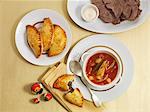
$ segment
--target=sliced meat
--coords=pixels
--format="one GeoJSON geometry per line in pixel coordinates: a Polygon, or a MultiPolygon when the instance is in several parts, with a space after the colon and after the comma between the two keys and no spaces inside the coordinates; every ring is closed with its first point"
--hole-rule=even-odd
{"type": "Polygon", "coordinates": [[[140,15],[141,11],[138,7],[139,6],[134,5],[136,6],[133,6],[131,7],[132,11],[130,17],[129,16],[128,20],[133,21],[140,15]]]}
{"type": "Polygon", "coordinates": [[[120,23],[121,22],[120,18],[115,18],[113,22],[111,23],[115,25],[120,23]]]}
{"type": "Polygon", "coordinates": [[[139,8],[140,4],[140,1],[138,0],[125,0],[124,8],[123,12],[123,16],[122,14],[121,19],[125,19],[131,21],[135,20],[139,15],[140,15],[141,11],[139,8]]]}
{"type": "Polygon", "coordinates": [[[139,8],[140,4],[140,0],[91,0],[93,4],[97,6],[99,10],[99,18],[106,23],[118,24],[122,21],[123,21],[127,20],[132,21],[139,17],[139,16],[141,12],[141,10],[139,8]]]}
{"type": "MultiPolygon", "coordinates": [[[[125,19],[132,21],[133,21],[140,15],[141,11],[139,8],[140,4],[140,1],[138,0],[126,0],[126,5],[131,8],[128,10],[131,10],[130,16],[125,19]]],[[[124,8],[124,10],[125,10],[125,9],[124,8]]]]}
{"type": "Polygon", "coordinates": [[[127,4],[123,7],[125,7],[123,10],[122,14],[121,19],[128,19],[130,17],[132,10],[132,8],[127,4]]]}
{"type": "Polygon", "coordinates": [[[105,6],[105,5],[102,0],[92,0],[92,3],[98,7],[99,11],[99,18],[105,22],[108,23],[112,23],[113,22],[115,18],[114,17],[111,13],[105,6]]]}
{"type": "Polygon", "coordinates": [[[103,4],[102,0],[92,0],[90,1],[94,4],[97,4],[102,5],[103,4]]]}
{"type": "Polygon", "coordinates": [[[109,9],[113,11],[111,12],[113,12],[115,17],[118,18],[121,16],[123,9],[123,5],[122,1],[124,0],[103,0],[104,3],[108,10],[109,9]]]}
{"type": "Polygon", "coordinates": [[[140,0],[125,0],[126,3],[131,6],[134,5],[135,5],[139,6],[140,4],[140,0]]]}

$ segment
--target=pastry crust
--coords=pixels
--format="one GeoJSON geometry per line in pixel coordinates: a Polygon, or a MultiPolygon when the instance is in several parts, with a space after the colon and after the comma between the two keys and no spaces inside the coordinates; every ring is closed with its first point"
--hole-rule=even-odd
{"type": "Polygon", "coordinates": [[[83,105],[84,99],[79,89],[77,88],[72,91],[70,91],[64,95],[65,100],[66,100],[71,103],[80,107],[84,106],[83,105]]]}
{"type": "Polygon", "coordinates": [[[66,43],[67,39],[65,31],[58,25],[54,25],[54,33],[53,38],[51,44],[51,46],[48,52],[48,56],[54,56],[59,54],[65,49],[66,45],[66,43]]]}
{"type": "Polygon", "coordinates": [[[57,78],[58,79],[54,82],[53,87],[60,90],[65,91],[69,90],[69,82],[73,82],[74,80],[74,75],[71,75],[65,74],[61,76],[57,78]]]}
{"type": "Polygon", "coordinates": [[[39,31],[36,29],[37,28],[31,25],[27,25],[26,27],[27,37],[27,41],[28,43],[30,48],[31,48],[33,52],[37,59],[38,58],[41,56],[43,50],[42,39],[41,39],[39,31]]]}
{"type": "Polygon", "coordinates": [[[43,52],[47,52],[49,49],[51,45],[51,41],[53,37],[54,26],[53,25],[51,20],[49,19],[51,18],[44,18],[43,24],[40,30],[40,35],[43,41],[43,52]]]}

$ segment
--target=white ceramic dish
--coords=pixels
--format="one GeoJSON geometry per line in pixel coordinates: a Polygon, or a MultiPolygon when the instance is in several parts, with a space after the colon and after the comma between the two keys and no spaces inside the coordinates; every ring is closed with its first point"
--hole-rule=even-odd
{"type": "Polygon", "coordinates": [[[83,80],[91,89],[96,90],[106,90],[112,88],[115,84],[115,87],[118,83],[116,82],[121,81],[123,70],[123,66],[120,56],[116,53],[118,52],[116,52],[112,49],[108,47],[102,46],[104,47],[99,47],[93,48],[85,52],[81,57],[81,62],[80,60],[83,70],[83,78],[82,78],[83,80]],[[86,69],[87,63],[90,57],[94,55],[95,54],[97,53],[106,53],[112,56],[116,61],[118,65],[118,70],[117,74],[115,78],[111,83],[104,85],[97,85],[91,82],[88,78],[86,73],[86,69]]]}
{"type": "MultiPolygon", "coordinates": [[[[128,49],[123,44],[123,43],[109,35],[108,35],[96,34],[98,35],[93,35],[86,38],[78,42],[73,48],[70,53],[68,57],[67,64],[67,73],[71,74],[71,72],[69,68],[69,62],[72,60],[79,60],[83,53],[89,49],[95,47],[107,46],[113,49],[118,53],[122,60],[123,66],[124,71],[123,69],[122,79],[118,84],[118,85],[106,91],[93,91],[101,100],[103,102],[110,101],[116,98],[125,92],[129,86],[132,80],[133,76],[133,60],[131,55],[128,49]]],[[[89,92],[80,79],[81,78],[76,77],[74,84],[73,82],[73,87],[76,88],[76,87],[79,88],[85,99],[92,101],[91,98],[91,96],[89,92]]]]}
{"type": "Polygon", "coordinates": [[[99,11],[97,7],[95,5],[91,4],[85,4],[81,9],[81,16],[83,19],[84,20],[87,22],[93,22],[97,19],[99,15],[99,11]]]}
{"type": "Polygon", "coordinates": [[[99,19],[95,20],[97,21],[91,22],[89,23],[84,21],[81,16],[80,12],[82,7],[86,4],[91,3],[90,0],[68,0],[67,7],[68,12],[73,21],[82,28],[83,28],[89,31],[100,33],[115,33],[127,31],[132,29],[135,28],[143,23],[147,19],[150,14],[150,0],[141,0],[141,4],[140,8],[142,9],[142,12],[139,18],[134,21],[130,22],[129,21],[125,21],[117,25],[108,24],[103,22],[99,19]]]}
{"type": "Polygon", "coordinates": [[[15,37],[15,41],[17,48],[19,52],[22,56],[24,59],[33,64],[38,65],[45,66],[53,64],[59,61],[65,56],[69,49],[71,45],[72,37],[70,28],[68,24],[64,18],[55,11],[47,9],[36,9],[38,10],[34,10],[25,15],[20,21],[16,29],[15,37]],[[54,24],[58,24],[59,25],[65,30],[67,37],[67,44],[64,50],[61,54],[57,55],[58,56],[48,57],[47,55],[43,55],[39,58],[37,59],[34,55],[30,48],[29,47],[27,43],[26,36],[26,25],[32,25],[37,22],[41,21],[48,16],[52,21],[54,24]]]}

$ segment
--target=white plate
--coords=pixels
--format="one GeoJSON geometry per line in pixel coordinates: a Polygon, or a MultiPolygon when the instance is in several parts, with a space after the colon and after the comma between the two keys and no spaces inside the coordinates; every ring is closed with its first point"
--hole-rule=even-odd
{"type": "Polygon", "coordinates": [[[33,11],[32,11],[27,14],[22,18],[17,27],[15,35],[15,40],[17,48],[19,52],[23,57],[25,59],[29,62],[33,64],[38,65],[45,66],[53,64],[59,61],[65,56],[69,49],[71,45],[71,43],[72,37],[70,28],[68,24],[64,18],[55,11],[47,9],[38,9],[33,11]],[[47,17],[49,17],[52,21],[54,24],[58,24],[59,25],[65,30],[67,37],[67,44],[64,50],[61,54],[57,55],[58,56],[48,57],[47,55],[43,55],[39,58],[37,59],[34,55],[30,48],[29,47],[27,43],[26,36],[26,25],[32,25],[37,22],[42,20],[47,17]]]}
{"type": "Polygon", "coordinates": [[[113,24],[109,23],[110,24],[102,22],[100,19],[97,19],[96,21],[89,23],[86,22],[82,19],[81,14],[81,10],[82,6],[88,3],[90,3],[90,0],[68,0],[67,7],[68,12],[73,21],[78,25],[83,28],[90,31],[100,33],[112,33],[123,32],[134,28],[140,25],[145,21],[148,16],[150,12],[150,0],[141,0],[141,4],[140,8],[142,9],[142,12],[138,19],[135,19],[137,20],[131,22],[127,21],[125,21],[117,25],[111,25],[113,24]]]}
{"type": "MultiPolygon", "coordinates": [[[[123,70],[122,79],[118,84],[117,86],[113,87],[113,88],[106,91],[93,91],[101,100],[103,102],[110,101],[116,98],[125,92],[129,86],[132,80],[133,76],[133,61],[132,57],[129,52],[128,50],[121,42],[109,35],[106,35],[98,34],[96,35],[90,36],[80,41],[74,46],[69,55],[67,62],[67,73],[71,74],[71,72],[69,68],[69,62],[72,60],[79,60],[79,59],[84,52],[90,48],[96,46],[106,46],[111,48],[117,52],[121,58],[123,63],[123,70]]],[[[73,87],[76,88],[76,87],[79,88],[85,99],[91,101],[91,97],[89,92],[87,89],[78,77],[76,77],[76,79],[74,83],[73,82],[73,87]]]]}

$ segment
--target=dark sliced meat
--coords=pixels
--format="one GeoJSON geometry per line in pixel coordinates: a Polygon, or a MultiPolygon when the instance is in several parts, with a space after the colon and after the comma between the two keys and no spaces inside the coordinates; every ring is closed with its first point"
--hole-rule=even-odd
{"type": "Polygon", "coordinates": [[[99,18],[102,18],[100,19],[107,23],[112,23],[113,22],[115,18],[111,13],[105,6],[105,5],[102,0],[92,0],[92,3],[98,7],[99,11],[99,18]]]}
{"type": "Polygon", "coordinates": [[[132,21],[133,21],[140,15],[141,11],[139,8],[140,4],[140,1],[138,0],[126,0],[126,4],[128,4],[131,8],[131,12],[130,16],[126,19],[132,21]]]}
{"type": "Polygon", "coordinates": [[[129,16],[128,20],[133,21],[140,15],[141,11],[138,6],[134,5],[136,6],[131,6],[132,11],[130,17],[129,16]]]}
{"type": "Polygon", "coordinates": [[[123,12],[120,18],[121,21],[125,21],[126,19],[126,18],[123,14],[123,12]]]}
{"type": "Polygon", "coordinates": [[[139,6],[140,5],[140,1],[138,0],[125,0],[127,4],[131,6],[135,5],[139,6]]]}
{"type": "Polygon", "coordinates": [[[115,25],[120,23],[121,22],[120,18],[115,18],[117,19],[113,19],[115,20],[111,23],[115,25]]]}
{"type": "Polygon", "coordinates": [[[139,17],[139,16],[141,12],[141,10],[139,8],[140,4],[140,0],[92,0],[92,3],[98,7],[100,14],[99,13],[99,18],[103,21],[107,23],[118,24],[122,21],[127,20],[132,21],[139,17]]]}
{"type": "Polygon", "coordinates": [[[111,12],[113,12],[115,17],[118,18],[121,16],[123,9],[123,5],[122,1],[124,0],[103,0],[104,3],[108,10],[109,9],[113,11],[111,12]]]}
{"type": "Polygon", "coordinates": [[[91,0],[92,3],[95,4],[103,5],[104,4],[102,0],[91,0]]]}
{"type": "Polygon", "coordinates": [[[128,19],[130,17],[132,10],[132,9],[127,3],[124,7],[122,14],[121,19],[128,19]]]}
{"type": "Polygon", "coordinates": [[[124,8],[122,18],[124,17],[126,20],[133,21],[134,20],[140,15],[141,11],[139,8],[140,4],[140,1],[138,0],[125,0],[124,8]]]}

